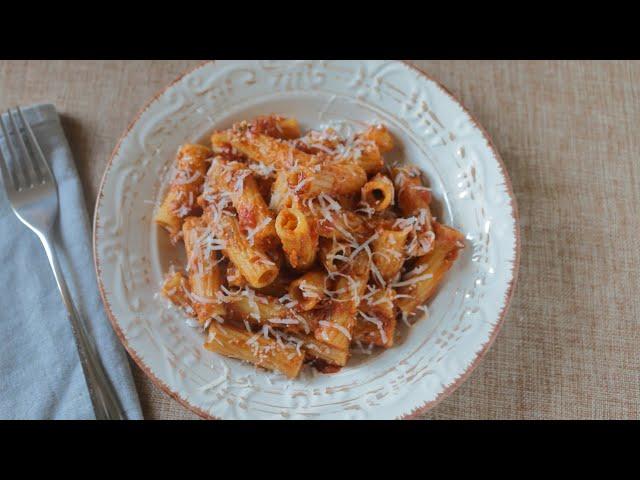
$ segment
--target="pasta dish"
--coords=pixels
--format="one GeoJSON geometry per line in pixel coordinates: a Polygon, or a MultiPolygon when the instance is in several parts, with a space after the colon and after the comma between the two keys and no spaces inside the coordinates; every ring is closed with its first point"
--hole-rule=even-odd
{"type": "Polygon", "coordinates": [[[345,139],[332,129],[302,133],[296,119],[271,115],[237,123],[229,129],[212,133],[209,145],[184,144],[178,152],[169,189],[154,218],[167,231],[174,246],[183,243],[187,258],[185,268],[169,271],[160,293],[200,324],[206,334],[205,349],[295,378],[305,362],[324,373],[336,372],[346,365],[352,349],[392,348],[398,320],[410,324],[414,315],[425,308],[465,244],[463,234],[437,221],[431,214],[431,190],[424,185],[421,173],[415,166],[385,163],[383,156],[394,148],[394,138],[384,125],[375,125],[345,139]]]}

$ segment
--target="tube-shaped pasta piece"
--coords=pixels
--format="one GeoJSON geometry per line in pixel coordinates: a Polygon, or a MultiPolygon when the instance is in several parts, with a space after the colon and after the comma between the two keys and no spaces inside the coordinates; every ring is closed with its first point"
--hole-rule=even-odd
{"type": "Polygon", "coordinates": [[[264,325],[290,333],[307,334],[317,327],[316,317],[300,314],[290,308],[289,303],[283,303],[277,298],[253,292],[247,289],[237,294],[227,296],[224,300],[230,318],[240,321],[246,320],[253,324],[264,325]]]}
{"type": "Polygon", "coordinates": [[[357,138],[372,141],[378,148],[381,153],[386,153],[394,149],[394,140],[387,128],[383,125],[379,124],[380,125],[375,125],[368,128],[363,132],[357,136],[357,138]]]}
{"type": "Polygon", "coordinates": [[[348,159],[356,163],[365,171],[367,175],[372,175],[381,171],[384,166],[384,161],[381,152],[376,143],[359,135],[353,139],[351,143],[344,151],[342,155],[342,159],[348,159]]]}
{"type": "Polygon", "coordinates": [[[252,133],[261,133],[275,138],[290,139],[295,139],[300,137],[301,133],[299,125],[296,119],[292,117],[288,118],[276,115],[269,115],[267,116],[260,116],[256,118],[249,123],[249,128],[252,133]]]}
{"type": "MultiPolygon", "coordinates": [[[[347,299],[342,299],[343,301],[334,303],[329,320],[321,321],[320,326],[314,331],[314,337],[319,341],[336,348],[343,350],[347,350],[352,339],[352,334],[355,323],[357,311],[357,305],[355,301],[347,299]]],[[[340,289],[347,287],[339,282],[340,289]]]]}
{"type": "Polygon", "coordinates": [[[187,196],[189,192],[193,192],[195,197],[205,180],[207,170],[211,163],[213,153],[210,148],[203,145],[195,144],[185,144],[180,147],[177,153],[176,162],[176,173],[172,181],[173,185],[181,185],[181,188],[187,196]]]}
{"type": "Polygon", "coordinates": [[[296,148],[311,154],[318,155],[324,153],[330,155],[336,155],[339,151],[344,149],[345,141],[333,128],[328,128],[322,131],[317,131],[313,130],[309,131],[303,136],[299,138],[293,143],[296,148]]]}
{"type": "Polygon", "coordinates": [[[167,193],[154,218],[155,222],[167,230],[173,242],[176,241],[181,230],[183,219],[198,212],[199,208],[197,202],[210,162],[212,151],[203,145],[188,144],[180,148],[177,155],[175,172],[167,193]]]}
{"type": "Polygon", "coordinates": [[[217,235],[224,241],[224,247],[223,252],[238,269],[249,285],[254,288],[259,288],[267,286],[278,276],[279,268],[277,264],[262,250],[250,244],[246,237],[241,232],[237,218],[229,215],[224,214],[220,215],[219,222],[216,229],[217,235]]]}
{"type": "Polygon", "coordinates": [[[250,132],[248,126],[243,127],[235,125],[233,130],[218,134],[216,141],[219,142],[225,141],[252,161],[260,163],[264,165],[272,165],[279,169],[285,169],[297,165],[312,166],[318,164],[319,160],[316,156],[308,154],[295,148],[281,139],[277,139],[264,134],[250,132]]]}
{"type": "Polygon", "coordinates": [[[306,336],[302,337],[298,337],[302,342],[302,348],[306,353],[308,358],[315,359],[319,359],[334,365],[343,366],[347,363],[349,353],[348,350],[343,349],[339,349],[318,341],[314,338],[310,336],[306,336]]]}
{"type": "Polygon", "coordinates": [[[358,243],[370,236],[373,228],[366,219],[352,211],[343,209],[341,205],[329,196],[322,195],[316,200],[306,202],[311,202],[310,212],[316,216],[319,236],[353,243],[358,243]]]}
{"type": "Polygon", "coordinates": [[[393,204],[394,198],[394,189],[393,182],[386,176],[378,173],[362,187],[361,192],[362,201],[378,212],[380,212],[386,209],[393,204]]]}
{"type": "Polygon", "coordinates": [[[269,208],[278,213],[282,208],[291,206],[293,201],[293,194],[288,184],[286,171],[279,171],[276,176],[276,178],[271,188],[271,194],[269,208]]]}
{"type": "Polygon", "coordinates": [[[228,306],[231,317],[238,321],[246,321],[253,325],[262,326],[266,325],[275,330],[283,332],[286,340],[298,344],[310,359],[320,359],[334,365],[343,366],[347,363],[348,351],[333,347],[317,340],[307,333],[316,329],[319,321],[324,318],[325,313],[316,311],[297,314],[290,311],[288,307],[274,298],[257,295],[253,299],[243,296],[237,296],[229,300],[228,306]]]}
{"type": "Polygon", "coordinates": [[[350,194],[358,191],[366,183],[367,177],[366,173],[362,167],[352,160],[343,160],[336,162],[322,163],[318,156],[308,154],[279,139],[275,139],[264,134],[247,134],[247,130],[237,129],[231,133],[226,138],[233,147],[245,155],[251,160],[266,165],[273,165],[279,169],[288,170],[296,167],[297,171],[288,172],[288,185],[299,195],[303,198],[311,198],[321,193],[336,194],[350,194]]]}
{"type": "Polygon", "coordinates": [[[229,142],[230,137],[230,133],[227,129],[223,131],[216,131],[211,135],[210,139],[212,146],[213,150],[217,153],[223,151],[227,148],[230,148],[231,146],[229,142]]]}
{"type": "Polygon", "coordinates": [[[313,309],[322,301],[325,296],[324,292],[325,288],[326,275],[323,271],[317,270],[308,272],[292,282],[289,287],[288,292],[293,301],[297,302],[296,308],[304,311],[308,311],[313,309]]]}
{"type": "Polygon", "coordinates": [[[357,309],[366,288],[370,270],[368,253],[361,251],[356,256],[346,274],[337,274],[338,278],[335,288],[336,296],[333,301],[330,318],[319,322],[319,326],[314,332],[315,339],[339,349],[348,349],[352,337],[352,333],[356,318],[357,309]]]}
{"type": "Polygon", "coordinates": [[[193,317],[197,316],[195,309],[193,307],[192,302],[189,296],[190,295],[188,282],[188,278],[181,272],[176,272],[167,278],[164,283],[161,290],[161,294],[186,313],[193,317]]]}
{"type": "Polygon", "coordinates": [[[228,263],[226,270],[226,274],[227,284],[232,287],[243,288],[248,284],[238,269],[233,263],[228,263]]]}
{"type": "Polygon", "coordinates": [[[368,142],[360,147],[360,154],[356,161],[361,168],[369,175],[375,174],[381,171],[384,166],[384,160],[378,147],[372,142],[368,142]]]}
{"type": "Polygon", "coordinates": [[[364,344],[371,344],[387,348],[391,347],[393,344],[396,325],[396,308],[394,303],[395,295],[393,289],[387,288],[378,290],[365,300],[361,301],[359,308],[357,321],[354,327],[353,336],[353,341],[359,341],[364,344]]]}
{"type": "Polygon", "coordinates": [[[260,192],[258,185],[251,170],[239,162],[228,162],[216,156],[209,169],[207,181],[212,191],[230,192],[233,205],[237,212],[240,228],[247,233],[247,238],[250,244],[266,248],[273,247],[277,241],[273,216],[260,192]]]}
{"type": "Polygon", "coordinates": [[[367,175],[364,169],[354,161],[350,160],[341,160],[341,161],[325,163],[317,166],[315,168],[301,167],[299,172],[294,172],[288,176],[289,185],[300,198],[304,199],[316,197],[323,193],[330,195],[349,195],[359,191],[363,185],[367,182],[367,175]]]}
{"type": "Polygon", "coordinates": [[[407,254],[412,257],[417,257],[427,254],[433,246],[434,237],[432,224],[433,219],[429,205],[432,199],[430,190],[423,185],[420,172],[415,166],[405,166],[392,169],[392,174],[396,191],[397,200],[399,207],[406,219],[401,219],[397,222],[403,229],[406,225],[412,228],[407,241],[407,254]]]}
{"type": "Polygon", "coordinates": [[[275,115],[261,116],[250,122],[243,121],[236,124],[231,129],[227,130],[214,132],[211,137],[211,141],[213,148],[217,151],[221,149],[224,151],[227,147],[230,147],[230,137],[233,131],[246,131],[255,134],[263,134],[275,138],[291,140],[298,138],[301,134],[299,124],[295,118],[287,118],[275,115]]]}
{"type": "Polygon", "coordinates": [[[433,247],[435,238],[432,223],[433,222],[428,209],[421,209],[418,215],[404,219],[397,219],[395,226],[407,229],[408,233],[405,251],[408,257],[420,257],[430,252],[433,247]]]}
{"type": "Polygon", "coordinates": [[[276,219],[276,232],[282,243],[282,247],[289,262],[292,267],[299,270],[305,270],[311,267],[315,260],[318,246],[318,235],[314,223],[309,221],[303,212],[295,203],[289,208],[285,208],[281,210],[276,219]]]}
{"type": "Polygon", "coordinates": [[[401,270],[406,258],[405,247],[409,229],[395,230],[382,227],[377,230],[378,236],[372,243],[372,254],[374,264],[384,281],[387,282],[393,279],[401,270]]]}
{"type": "Polygon", "coordinates": [[[246,361],[266,369],[279,371],[290,378],[295,378],[301,369],[304,359],[304,354],[297,349],[295,345],[289,345],[279,342],[272,338],[265,338],[261,332],[254,334],[248,332],[233,325],[227,324],[222,325],[215,321],[210,324],[208,331],[208,337],[204,347],[211,351],[230,357],[246,361]]]}
{"type": "Polygon", "coordinates": [[[178,234],[180,233],[183,219],[174,208],[179,205],[179,191],[170,187],[164,199],[155,214],[154,221],[168,232],[173,243],[177,242],[178,234]]]}
{"type": "Polygon", "coordinates": [[[428,210],[432,199],[430,190],[422,184],[420,169],[414,166],[394,167],[391,172],[396,191],[398,205],[401,211],[404,216],[414,216],[424,209],[428,210]]]}
{"type": "Polygon", "coordinates": [[[371,175],[380,171],[384,166],[384,162],[381,154],[381,150],[375,140],[378,138],[382,139],[381,134],[369,136],[367,134],[368,130],[362,134],[355,136],[349,143],[337,134],[334,130],[329,128],[322,132],[312,131],[308,133],[303,137],[299,139],[295,143],[296,148],[300,149],[308,153],[317,155],[326,154],[335,158],[354,162],[364,169],[367,175],[371,175]]]}
{"type": "Polygon", "coordinates": [[[267,286],[255,290],[258,292],[258,293],[274,297],[281,297],[284,295],[288,294],[288,287],[291,282],[297,277],[297,273],[287,270],[289,269],[283,269],[281,268],[279,273],[275,280],[267,286]]]}
{"type": "Polygon", "coordinates": [[[464,236],[455,229],[434,222],[435,237],[434,248],[427,254],[418,258],[412,271],[407,273],[402,280],[391,285],[396,288],[398,296],[397,305],[405,317],[414,313],[418,307],[430,299],[440,284],[446,272],[450,269],[458,255],[458,251],[464,247],[464,236]]]}
{"type": "Polygon", "coordinates": [[[350,154],[353,159],[363,168],[368,175],[372,175],[381,171],[384,166],[384,161],[382,154],[392,150],[394,145],[393,139],[385,127],[380,125],[370,127],[360,134],[356,135],[348,152],[355,150],[357,154],[350,154]]]}
{"type": "Polygon", "coordinates": [[[321,238],[319,244],[319,250],[320,260],[329,273],[337,272],[345,269],[350,261],[349,258],[354,248],[349,244],[337,241],[336,239],[321,238]]]}
{"type": "Polygon", "coordinates": [[[286,341],[298,344],[306,354],[308,359],[320,359],[337,366],[344,366],[348,358],[348,350],[336,348],[319,341],[308,333],[316,329],[320,321],[325,318],[326,312],[316,310],[312,312],[295,313],[290,311],[286,304],[282,304],[276,299],[257,295],[251,300],[246,297],[236,297],[229,301],[228,305],[231,318],[239,321],[248,322],[252,325],[262,326],[267,325],[275,332],[282,332],[286,341]],[[301,323],[294,323],[297,319],[301,323]]]}
{"type": "Polygon", "coordinates": [[[200,323],[204,323],[215,316],[223,316],[225,312],[224,306],[216,298],[222,282],[221,273],[218,263],[218,251],[222,248],[220,243],[214,238],[205,221],[200,217],[187,217],[183,224],[183,237],[188,260],[187,268],[192,301],[200,323]]]}
{"type": "Polygon", "coordinates": [[[366,172],[354,161],[348,160],[326,163],[322,163],[319,157],[305,153],[282,141],[262,134],[248,134],[240,132],[234,132],[228,135],[228,140],[232,146],[247,156],[251,160],[267,165],[272,165],[287,172],[287,181],[290,188],[302,198],[312,198],[322,193],[333,194],[343,194],[347,195],[358,191],[367,180],[366,172]]]}

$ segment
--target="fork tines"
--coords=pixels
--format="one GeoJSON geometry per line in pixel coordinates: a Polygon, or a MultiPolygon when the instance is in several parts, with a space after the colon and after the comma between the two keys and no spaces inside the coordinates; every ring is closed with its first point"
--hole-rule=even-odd
{"type": "Polygon", "coordinates": [[[10,162],[0,154],[0,166],[6,184],[10,181],[13,188],[19,191],[23,189],[32,187],[38,184],[42,184],[53,179],[52,173],[33,132],[20,107],[15,107],[14,112],[10,109],[0,117],[0,126],[6,147],[10,157],[10,162]]]}

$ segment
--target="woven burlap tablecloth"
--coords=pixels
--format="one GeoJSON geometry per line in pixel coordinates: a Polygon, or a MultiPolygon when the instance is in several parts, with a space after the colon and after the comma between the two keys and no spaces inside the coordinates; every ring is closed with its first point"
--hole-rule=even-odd
{"type": "MultiPolygon", "coordinates": [[[[509,419],[640,418],[640,300],[636,290],[639,284],[640,204],[640,62],[569,61],[413,61],[455,93],[489,132],[509,171],[520,212],[522,247],[519,281],[504,327],[481,364],[458,390],[421,418],[430,419],[509,419]]],[[[63,125],[74,152],[89,209],[92,213],[101,175],[120,134],[151,96],[198,61],[1,61],[0,66],[0,109],[42,101],[53,102],[63,115],[63,125]]],[[[137,366],[132,366],[146,419],[189,419],[198,418],[153,385],[137,366]]]]}

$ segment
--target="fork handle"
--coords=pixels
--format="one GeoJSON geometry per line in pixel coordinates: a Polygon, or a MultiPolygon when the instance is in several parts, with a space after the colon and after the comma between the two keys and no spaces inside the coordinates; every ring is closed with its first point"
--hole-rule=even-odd
{"type": "Polygon", "coordinates": [[[60,293],[67,311],[88,390],[95,414],[96,420],[126,420],[126,416],[119,403],[117,395],[104,369],[92,340],[88,334],[84,324],[77,311],[70,295],[59,264],[56,253],[47,237],[40,233],[36,232],[42,243],[52,269],[60,293]]]}

